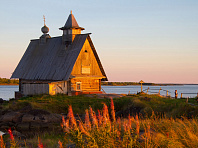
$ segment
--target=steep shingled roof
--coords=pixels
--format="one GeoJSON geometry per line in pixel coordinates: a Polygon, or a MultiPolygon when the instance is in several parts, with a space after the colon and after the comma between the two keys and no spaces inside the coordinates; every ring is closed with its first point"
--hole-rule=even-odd
{"type": "Polygon", "coordinates": [[[48,39],[47,43],[45,45],[39,44],[39,40],[32,40],[29,45],[25,53],[22,58],[11,77],[12,78],[16,78],[34,80],[68,80],[73,68],[73,67],[80,52],[88,35],[89,34],[80,34],[75,36],[75,38],[71,46],[70,46],[66,49],[65,50],[65,45],[62,44],[62,36],[48,39]]]}
{"type": "Polygon", "coordinates": [[[71,13],[68,18],[64,26],[64,27],[58,29],[62,30],[74,28],[84,30],[84,28],[80,27],[79,26],[73,14],[71,13]]]}
{"type": "MultiPolygon", "coordinates": [[[[102,74],[106,77],[104,70],[97,54],[90,37],[89,34],[77,34],[72,44],[66,49],[66,48],[64,44],[62,44],[62,36],[58,37],[50,38],[48,39],[46,44],[39,44],[39,40],[32,40],[29,45],[21,60],[15,70],[11,77],[12,78],[16,78],[32,80],[53,80],[55,81],[68,80],[71,74],[73,67],[82,48],[87,38],[91,45],[95,56],[101,70],[102,74]]],[[[107,80],[107,78],[103,78],[103,80],[107,80]]]]}

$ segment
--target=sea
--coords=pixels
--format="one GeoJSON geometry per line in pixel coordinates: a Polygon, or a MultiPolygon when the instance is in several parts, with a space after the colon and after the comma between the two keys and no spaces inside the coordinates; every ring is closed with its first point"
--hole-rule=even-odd
{"type": "MultiPolygon", "coordinates": [[[[198,90],[198,85],[176,85],[158,86],[151,86],[143,85],[143,91],[146,92],[148,88],[148,94],[158,94],[160,90],[160,95],[165,96],[167,95],[167,91],[168,91],[168,95],[172,97],[175,97],[175,90],[177,90],[178,94],[178,98],[180,98],[182,92],[182,97],[187,98],[187,97],[192,98],[197,96],[198,90]]],[[[139,85],[129,85],[127,86],[102,86],[102,90],[107,93],[124,94],[136,94],[141,91],[141,86],[139,85]]],[[[8,100],[12,98],[14,98],[14,92],[19,90],[19,89],[18,85],[0,85],[0,98],[5,99],[3,100],[8,100]]]]}

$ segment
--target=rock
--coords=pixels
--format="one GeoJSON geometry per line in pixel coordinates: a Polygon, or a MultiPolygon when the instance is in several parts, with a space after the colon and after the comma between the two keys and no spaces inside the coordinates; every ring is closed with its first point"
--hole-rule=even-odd
{"type": "Polygon", "coordinates": [[[8,109],[7,110],[3,110],[2,112],[2,116],[3,115],[14,111],[8,109]]]}
{"type": "Polygon", "coordinates": [[[7,129],[11,127],[16,129],[19,131],[23,131],[30,130],[34,131],[35,130],[40,130],[44,129],[48,130],[49,129],[60,128],[60,124],[62,120],[62,116],[59,114],[52,114],[44,110],[38,109],[32,109],[32,107],[30,106],[28,106],[21,109],[16,112],[8,110],[3,112],[2,115],[0,117],[0,129],[7,129]]]}
{"type": "Polygon", "coordinates": [[[18,122],[19,117],[22,115],[21,113],[17,112],[7,112],[9,113],[5,113],[5,114],[1,116],[0,121],[3,122],[18,122]]]}
{"type": "Polygon", "coordinates": [[[19,112],[23,113],[27,113],[31,111],[32,109],[32,108],[31,104],[27,104],[26,106],[19,110],[19,112]]]}
{"type": "Polygon", "coordinates": [[[0,104],[3,104],[4,101],[1,97],[0,100],[0,104]]]}
{"type": "Polygon", "coordinates": [[[34,116],[30,114],[24,114],[22,118],[21,122],[34,122],[35,120],[35,116],[34,116]]]}
{"type": "Polygon", "coordinates": [[[30,129],[33,130],[39,130],[41,128],[41,124],[36,122],[32,122],[31,124],[30,122],[30,129]]]}
{"type": "Polygon", "coordinates": [[[0,128],[2,130],[9,129],[11,127],[7,125],[1,125],[0,128]]]}
{"type": "Polygon", "coordinates": [[[22,122],[39,122],[43,123],[41,122],[50,123],[60,123],[62,119],[62,116],[58,114],[49,114],[51,113],[47,114],[49,113],[45,114],[35,114],[33,115],[28,113],[28,114],[23,115],[22,120],[22,122]]]}
{"type": "Polygon", "coordinates": [[[30,123],[26,122],[27,123],[20,123],[17,125],[17,129],[21,131],[25,131],[30,129],[30,123]]]}
{"type": "Polygon", "coordinates": [[[27,113],[35,116],[40,115],[47,115],[51,114],[47,111],[40,109],[35,109],[31,110],[27,113]]]}
{"type": "Polygon", "coordinates": [[[14,116],[12,121],[15,123],[21,122],[22,118],[24,114],[19,112],[16,112],[16,115],[14,116]]]}
{"type": "Polygon", "coordinates": [[[62,119],[62,116],[58,114],[51,114],[49,115],[43,115],[44,121],[44,122],[53,123],[61,123],[62,119]]]}

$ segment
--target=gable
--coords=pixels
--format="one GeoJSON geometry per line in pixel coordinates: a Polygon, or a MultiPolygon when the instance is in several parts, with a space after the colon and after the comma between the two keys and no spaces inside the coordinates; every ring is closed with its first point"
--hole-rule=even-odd
{"type": "Polygon", "coordinates": [[[106,75],[104,74],[103,73],[100,66],[99,65],[99,58],[97,59],[95,55],[98,54],[95,52],[94,54],[93,48],[92,48],[88,39],[88,37],[85,41],[85,42],[75,63],[71,74],[73,76],[93,76],[106,78],[106,75]]]}
{"type": "Polygon", "coordinates": [[[80,52],[88,35],[84,34],[85,35],[79,34],[81,35],[76,35],[76,36],[72,44],[72,45],[67,48],[62,43],[62,36],[48,39],[46,44],[44,45],[39,44],[39,40],[32,40],[25,53],[15,70],[11,77],[12,78],[16,78],[32,80],[52,80],[57,81],[64,80],[68,80],[73,68],[73,67],[80,52]]]}

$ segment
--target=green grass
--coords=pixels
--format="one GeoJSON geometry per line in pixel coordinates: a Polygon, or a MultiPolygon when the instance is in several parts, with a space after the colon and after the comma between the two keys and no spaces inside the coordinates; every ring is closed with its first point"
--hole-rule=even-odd
{"type": "Polygon", "coordinates": [[[9,108],[15,110],[21,109],[22,108],[28,104],[37,109],[43,109],[48,111],[52,113],[67,113],[68,107],[70,105],[72,105],[74,109],[74,113],[77,114],[82,114],[86,108],[87,108],[91,105],[95,110],[103,108],[102,107],[102,103],[106,103],[109,104],[110,100],[108,99],[99,99],[95,97],[92,98],[84,96],[76,96],[58,95],[53,96],[47,95],[42,95],[44,96],[41,96],[25,97],[18,100],[12,100],[9,104],[9,108]]]}
{"type": "MultiPolygon", "coordinates": [[[[53,96],[45,95],[41,96],[25,97],[18,100],[11,100],[2,105],[3,109],[19,110],[27,106],[30,106],[35,109],[43,109],[53,113],[68,113],[69,104],[70,106],[71,104],[74,114],[85,114],[85,110],[91,106],[97,115],[97,109],[104,111],[104,103],[108,105],[110,120],[105,120],[107,118],[107,113],[103,113],[102,124],[96,129],[96,124],[93,123],[93,115],[91,115],[91,111],[89,111],[90,115],[91,129],[88,128],[86,122],[82,122],[85,132],[76,120],[77,126],[72,125],[73,119],[70,122],[69,127],[69,132],[61,133],[55,134],[57,133],[37,133],[26,140],[27,145],[26,147],[32,146],[37,148],[38,142],[38,136],[41,140],[41,141],[45,147],[57,147],[59,139],[65,146],[68,144],[75,143],[79,146],[90,147],[88,146],[111,147],[146,147],[144,148],[153,147],[198,147],[198,137],[198,108],[196,98],[189,98],[187,104],[186,99],[174,99],[162,97],[155,95],[138,94],[140,95],[131,95],[120,98],[113,98],[116,114],[122,118],[117,117],[115,122],[112,119],[113,115],[111,113],[110,108],[111,100],[107,98],[102,99],[95,96],[89,97],[85,95],[79,96],[75,96],[57,95],[53,96]],[[138,113],[139,119],[134,118],[138,113]],[[128,114],[132,114],[129,121],[128,114]]],[[[5,137],[5,141],[10,139],[5,137]]],[[[67,126],[66,131],[68,130],[67,126]]]]}
{"type": "MultiPolygon", "coordinates": [[[[114,98],[114,103],[116,110],[116,115],[121,116],[126,116],[130,113],[131,115],[140,114],[144,117],[147,116],[151,116],[153,111],[158,114],[164,114],[168,117],[178,118],[182,116],[185,116],[189,118],[193,116],[196,117],[198,113],[198,104],[195,98],[188,99],[188,103],[186,103],[186,99],[175,99],[162,97],[157,95],[152,95],[140,94],[138,95],[133,95],[127,96],[120,98],[114,98]]],[[[29,105],[36,109],[43,109],[49,112],[54,113],[67,113],[68,107],[71,104],[75,115],[76,114],[84,114],[84,110],[92,106],[94,111],[101,110],[104,102],[109,108],[110,104],[110,98],[105,98],[101,99],[96,96],[89,97],[85,95],[79,96],[75,96],[59,95],[61,94],[53,96],[47,95],[40,96],[26,97],[16,100],[12,100],[8,103],[4,103],[3,107],[8,109],[17,110],[21,109],[26,106],[29,105]]]]}

